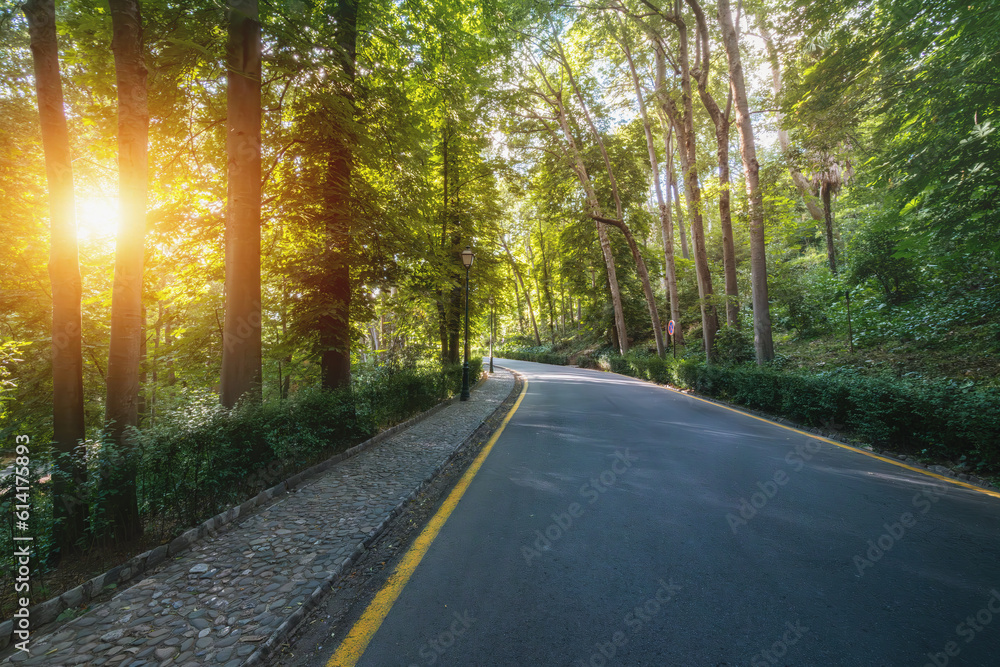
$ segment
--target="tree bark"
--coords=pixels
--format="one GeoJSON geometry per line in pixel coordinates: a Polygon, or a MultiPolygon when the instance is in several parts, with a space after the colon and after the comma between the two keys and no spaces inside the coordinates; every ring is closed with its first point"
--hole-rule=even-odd
{"type": "Polygon", "coordinates": [[[82,450],[76,446],[85,439],[81,318],[81,282],[74,205],[74,188],[71,153],[60,77],[54,0],[27,0],[22,8],[28,23],[51,214],[51,232],[49,270],[52,294],[53,436],[55,449],[60,456],[60,473],[53,477],[55,528],[54,540],[60,557],[78,550],[77,543],[86,530],[87,506],[82,498],[82,486],[86,480],[86,467],[82,450]]]}
{"type": "Polygon", "coordinates": [[[833,218],[831,197],[832,193],[832,188],[830,183],[824,181],[820,187],[820,192],[823,205],[823,209],[825,228],[825,234],[829,266],[832,273],[837,275],[837,269],[836,252],[833,233],[833,218]]]}
{"type": "Polygon", "coordinates": [[[720,185],[719,206],[723,245],[723,260],[726,301],[726,323],[732,327],[739,327],[738,310],[738,288],[731,213],[729,156],[731,91],[724,112],[720,107],[708,89],[708,78],[710,70],[710,44],[707,24],[704,13],[697,0],[686,0],[696,18],[697,34],[700,41],[700,60],[694,73],[702,103],[714,123],[717,148],[717,159],[720,185]]]}
{"type": "Polygon", "coordinates": [[[673,198],[676,208],[678,227],[678,233],[681,239],[681,251],[683,259],[690,259],[690,255],[688,237],[684,224],[684,216],[679,193],[679,188],[677,182],[676,174],[671,168],[670,173],[670,187],[673,193],[673,198]]]}
{"type": "Polygon", "coordinates": [[[697,171],[696,136],[693,121],[693,105],[688,47],[687,26],[676,14],[674,23],[678,30],[679,39],[678,60],[681,68],[682,102],[680,110],[665,89],[665,52],[662,44],[654,44],[657,69],[657,85],[661,106],[678,134],[681,168],[684,176],[693,245],[696,274],[699,292],[704,344],[707,359],[712,361],[714,338],[718,329],[718,320],[715,307],[712,302],[713,292],[712,280],[708,265],[701,210],[701,193],[697,171]]]}
{"type": "Polygon", "coordinates": [[[261,349],[261,283],[260,279],[261,219],[261,42],[257,0],[229,0],[227,54],[227,125],[228,193],[226,229],[226,301],[221,380],[221,403],[231,408],[244,396],[256,401],[261,401],[262,356],[261,349]]]}
{"type": "Polygon", "coordinates": [[[353,116],[357,31],[357,0],[338,0],[334,12],[340,69],[344,76],[343,87],[340,94],[345,100],[343,108],[347,117],[333,120],[340,123],[340,129],[327,157],[326,212],[326,277],[328,305],[319,322],[322,388],[335,389],[349,386],[351,381],[351,364],[350,308],[351,296],[350,273],[350,253],[352,202],[351,192],[353,152],[350,135],[353,116]]]}
{"type": "Polygon", "coordinates": [[[515,275],[515,279],[513,286],[515,293],[518,321],[518,327],[519,333],[524,334],[525,330],[525,326],[519,290],[517,284],[517,278],[515,275]]]}
{"type": "Polygon", "coordinates": [[[736,106],[736,120],[740,143],[740,152],[743,164],[750,207],[750,221],[751,277],[755,349],[758,365],[774,358],[773,344],[769,308],[766,259],[766,249],[762,193],[759,186],[759,169],[742,65],[738,38],[730,11],[729,0],[718,0],[719,17],[729,68],[731,85],[736,106]]]}
{"type": "MultiPolygon", "coordinates": [[[[112,49],[114,54],[118,97],[119,191],[121,217],[116,246],[112,303],[105,417],[111,439],[123,452],[131,449],[126,429],[138,426],[139,369],[142,332],[142,287],[148,175],[148,134],[149,118],[146,87],[147,71],[144,61],[141,13],[138,0],[109,0],[112,20],[112,49]]],[[[135,485],[135,470],[126,462],[127,468],[116,480],[116,493],[108,498],[106,510],[113,523],[114,537],[119,540],[127,540],[141,532],[135,485]]]]}

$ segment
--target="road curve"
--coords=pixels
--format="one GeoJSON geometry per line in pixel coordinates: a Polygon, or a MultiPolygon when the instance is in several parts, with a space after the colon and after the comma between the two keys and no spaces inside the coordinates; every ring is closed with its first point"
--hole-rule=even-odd
{"type": "Polygon", "coordinates": [[[959,665],[995,667],[1000,660],[1000,500],[667,389],[614,374],[514,361],[503,362],[529,379],[529,389],[521,405],[370,642],[358,665],[653,665],[753,667],[768,665],[959,665]]]}

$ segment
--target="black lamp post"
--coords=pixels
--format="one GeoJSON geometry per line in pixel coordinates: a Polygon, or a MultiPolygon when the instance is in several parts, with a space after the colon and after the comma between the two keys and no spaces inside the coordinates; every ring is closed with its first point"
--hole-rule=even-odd
{"type": "Polygon", "coordinates": [[[494,374],[493,354],[495,323],[495,313],[493,299],[491,296],[490,301],[490,350],[489,373],[494,374]]]}
{"type": "Polygon", "coordinates": [[[474,254],[470,246],[467,246],[460,254],[462,262],[466,270],[465,293],[465,342],[462,386],[460,400],[465,401],[470,398],[469,357],[469,272],[474,260],[474,254]]]}

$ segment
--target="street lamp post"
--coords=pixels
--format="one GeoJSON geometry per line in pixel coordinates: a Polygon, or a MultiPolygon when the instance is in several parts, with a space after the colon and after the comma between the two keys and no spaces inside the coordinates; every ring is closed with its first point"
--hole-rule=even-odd
{"type": "Polygon", "coordinates": [[[463,373],[462,386],[460,400],[465,401],[470,398],[469,339],[469,272],[474,260],[474,254],[470,246],[467,246],[460,254],[462,262],[466,270],[465,291],[465,339],[463,373]]]}
{"type": "Polygon", "coordinates": [[[491,296],[490,301],[490,352],[489,373],[494,374],[493,353],[494,342],[495,322],[495,313],[493,300],[491,296]]]}

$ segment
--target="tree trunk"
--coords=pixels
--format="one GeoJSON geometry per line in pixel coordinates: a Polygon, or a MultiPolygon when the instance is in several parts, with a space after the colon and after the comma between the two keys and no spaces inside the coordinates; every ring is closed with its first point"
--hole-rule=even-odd
{"type": "Polygon", "coordinates": [[[690,260],[687,237],[685,230],[682,210],[676,176],[673,166],[673,157],[674,151],[672,138],[673,132],[673,125],[665,118],[663,113],[657,113],[660,119],[666,158],[666,198],[668,207],[672,199],[676,209],[678,228],[678,234],[680,238],[682,258],[690,260]]]}
{"type": "MultiPolygon", "coordinates": [[[[112,48],[114,54],[118,97],[119,189],[121,217],[116,245],[105,414],[111,440],[123,451],[131,450],[126,429],[138,425],[139,369],[142,332],[142,288],[148,171],[148,130],[149,120],[140,8],[137,0],[109,0],[113,27],[112,48]]],[[[119,540],[127,540],[141,532],[135,485],[135,471],[127,459],[127,469],[118,473],[114,482],[117,491],[107,499],[106,515],[113,523],[114,537],[119,540]]]]}
{"type": "Polygon", "coordinates": [[[548,303],[549,311],[549,320],[550,336],[554,346],[556,342],[555,330],[556,324],[556,319],[546,255],[545,251],[542,224],[539,219],[539,240],[542,264],[542,275],[545,294],[548,303]]]}
{"type": "Polygon", "coordinates": [[[544,316],[544,303],[542,291],[539,284],[538,277],[538,272],[535,263],[533,254],[530,243],[530,231],[528,237],[525,241],[525,252],[529,262],[530,276],[536,295],[536,304],[539,305],[539,320],[544,316]]]}
{"type": "Polygon", "coordinates": [[[60,457],[60,473],[53,476],[55,543],[59,558],[78,549],[77,543],[86,530],[87,506],[82,497],[82,486],[86,480],[86,467],[82,450],[76,447],[85,437],[81,321],[81,282],[74,205],[74,189],[71,154],[60,78],[54,0],[27,0],[22,8],[28,22],[51,213],[51,233],[49,271],[52,293],[53,437],[55,448],[60,457]]]}
{"type": "Polygon", "coordinates": [[[725,110],[721,109],[708,89],[708,77],[710,70],[710,44],[707,24],[704,13],[697,0],[686,0],[696,18],[697,32],[701,45],[699,51],[701,60],[698,66],[696,79],[700,97],[714,124],[717,146],[717,159],[720,185],[719,206],[723,243],[723,261],[726,298],[726,323],[732,327],[739,327],[738,310],[738,290],[731,213],[729,155],[730,116],[732,95],[730,90],[725,110]]]}
{"type": "Polygon", "coordinates": [[[517,280],[520,284],[525,297],[534,334],[536,346],[541,346],[541,341],[537,324],[534,314],[529,293],[521,275],[517,268],[516,263],[506,243],[506,240],[501,237],[501,243],[511,264],[511,266],[517,280]]]}
{"type": "Polygon", "coordinates": [[[140,428],[149,425],[149,409],[150,405],[147,399],[146,392],[148,385],[148,367],[149,363],[148,348],[148,335],[147,312],[145,305],[143,305],[141,311],[142,330],[140,336],[139,366],[140,370],[139,377],[139,389],[137,405],[137,423],[140,428]]]}
{"type": "Polygon", "coordinates": [[[436,303],[438,315],[440,344],[441,344],[441,353],[440,357],[442,364],[447,363],[449,357],[446,313],[444,301],[444,295],[443,290],[439,289],[436,292],[436,303]]]}
{"type": "MultiPolygon", "coordinates": [[[[661,186],[659,164],[646,105],[630,49],[624,41],[619,41],[621,48],[626,57],[630,72],[644,130],[655,193],[657,200],[662,236],[661,234],[665,263],[665,281],[671,319],[678,323],[680,319],[679,299],[677,290],[673,230],[669,205],[664,196],[661,186]]],[[[667,159],[669,160],[669,147],[670,141],[667,137],[667,159]]]]}
{"type": "Polygon", "coordinates": [[[769,308],[766,259],[766,250],[762,193],[759,186],[759,165],[757,160],[754,136],[750,117],[738,38],[730,11],[729,0],[718,0],[719,18],[729,66],[730,80],[736,105],[736,120],[740,143],[740,151],[745,174],[750,210],[750,221],[751,277],[755,348],[758,365],[774,358],[773,344],[769,308]]]}
{"type": "Polygon", "coordinates": [[[513,286],[515,293],[518,321],[518,327],[519,333],[524,334],[525,330],[525,326],[519,290],[518,291],[517,279],[515,276],[515,281],[513,282],[513,286]]]}
{"type": "Polygon", "coordinates": [[[229,0],[227,54],[227,124],[228,192],[226,229],[226,302],[221,381],[221,403],[231,408],[245,395],[252,400],[261,401],[262,356],[261,349],[261,283],[260,278],[261,250],[261,42],[257,0],[229,0]]]}
{"type": "MultiPolygon", "coordinates": [[[[618,339],[613,342],[623,356],[628,350],[628,341],[619,287],[615,268],[614,259],[606,229],[599,223],[595,221],[600,245],[607,269],[608,286],[611,296],[615,322],[615,335],[618,339]]],[[[602,216],[602,211],[592,184],[571,132],[567,118],[560,103],[558,114],[561,126],[574,161],[574,169],[585,192],[592,215],[602,216]]]]}
{"type": "Polygon", "coordinates": [[[681,203],[676,175],[671,169],[670,176],[670,187],[673,192],[673,198],[677,214],[678,228],[678,233],[681,239],[681,251],[683,259],[690,259],[690,255],[688,239],[688,234],[685,229],[683,209],[681,203]]]}
{"type": "Polygon", "coordinates": [[[449,363],[454,364],[461,362],[461,347],[462,303],[464,285],[457,285],[451,289],[448,310],[449,315],[448,324],[449,363]]]}
{"type": "Polygon", "coordinates": [[[657,84],[661,105],[678,134],[680,162],[684,176],[693,245],[702,323],[704,347],[708,361],[713,360],[713,345],[718,326],[718,320],[715,307],[712,302],[713,292],[712,280],[708,265],[701,211],[701,194],[697,170],[696,137],[693,121],[693,105],[686,25],[678,18],[676,24],[679,37],[679,47],[678,58],[681,68],[682,98],[682,109],[678,109],[674,101],[665,92],[665,56],[662,44],[655,45],[657,84]]]}
{"type": "Polygon", "coordinates": [[[327,257],[325,283],[328,287],[326,311],[319,322],[322,388],[335,389],[349,386],[351,381],[351,364],[350,308],[351,296],[350,271],[350,251],[352,204],[351,190],[353,153],[350,126],[353,122],[353,115],[357,28],[357,0],[338,0],[335,11],[336,29],[335,33],[341,70],[344,76],[343,89],[339,92],[345,103],[342,107],[347,118],[335,119],[342,124],[327,158],[326,213],[325,228],[327,257]]]}
{"type": "Polygon", "coordinates": [[[655,312],[655,305],[648,271],[637,244],[627,225],[621,221],[595,216],[591,216],[599,222],[617,227],[625,237],[633,256],[648,303],[652,303],[654,334],[658,356],[662,358],[665,354],[665,349],[663,341],[663,333],[660,327],[658,313],[655,312]]]}
{"type": "Polygon", "coordinates": [[[837,270],[836,251],[834,243],[833,230],[833,219],[831,197],[831,185],[827,182],[823,182],[820,187],[823,209],[825,228],[825,234],[829,266],[832,273],[837,275],[837,270]]]}

